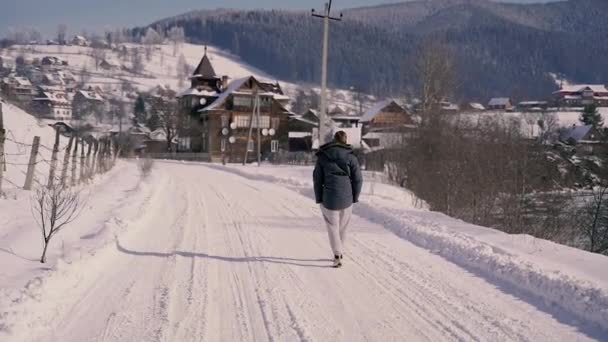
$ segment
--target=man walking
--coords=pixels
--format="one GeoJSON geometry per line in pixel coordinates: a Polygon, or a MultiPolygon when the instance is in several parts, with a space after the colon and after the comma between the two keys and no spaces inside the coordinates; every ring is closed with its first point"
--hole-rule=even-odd
{"type": "Polygon", "coordinates": [[[352,215],[352,204],[358,202],[362,186],[362,176],[359,164],[351,146],[347,144],[347,135],[344,131],[340,131],[335,134],[333,141],[320,147],[317,157],[317,161],[313,176],[316,201],[321,207],[322,213],[328,229],[329,238],[334,257],[334,268],[342,267],[343,247],[346,235],[346,231],[352,215]]]}

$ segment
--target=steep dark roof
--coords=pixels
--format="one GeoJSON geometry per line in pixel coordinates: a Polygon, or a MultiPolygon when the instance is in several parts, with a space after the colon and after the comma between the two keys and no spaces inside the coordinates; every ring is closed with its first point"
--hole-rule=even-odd
{"type": "Polygon", "coordinates": [[[201,61],[193,73],[193,77],[199,76],[210,79],[217,78],[215,71],[208,57],[206,51],[206,47],[205,49],[205,53],[201,61]]]}

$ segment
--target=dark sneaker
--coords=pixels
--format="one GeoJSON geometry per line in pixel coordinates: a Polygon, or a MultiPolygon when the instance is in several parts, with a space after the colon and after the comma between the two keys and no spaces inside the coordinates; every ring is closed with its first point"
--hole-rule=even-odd
{"type": "Polygon", "coordinates": [[[334,268],[338,268],[342,266],[341,258],[342,260],[341,256],[335,256],[334,260],[333,265],[334,268]]]}

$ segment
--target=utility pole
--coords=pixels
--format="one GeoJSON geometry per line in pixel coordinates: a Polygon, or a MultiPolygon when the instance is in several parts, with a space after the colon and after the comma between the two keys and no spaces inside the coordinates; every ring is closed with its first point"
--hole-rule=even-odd
{"type": "Polygon", "coordinates": [[[261,165],[261,136],[260,132],[261,128],[260,129],[261,124],[260,119],[260,110],[261,104],[259,94],[257,97],[256,95],[257,106],[257,110],[256,114],[257,120],[257,159],[258,167],[262,166],[261,165]]]}
{"type": "Polygon", "coordinates": [[[323,47],[322,62],[321,89],[321,98],[319,118],[319,126],[318,130],[319,136],[319,147],[324,143],[325,135],[324,128],[327,112],[327,62],[328,56],[329,34],[329,24],[330,20],[338,21],[342,20],[343,15],[341,12],[339,17],[331,17],[331,12],[332,0],[325,4],[324,15],[317,14],[313,8],[312,11],[312,17],[322,18],[324,22],[323,47]]]}
{"type": "Polygon", "coordinates": [[[244,156],[243,165],[246,165],[248,157],[249,149],[249,142],[252,141],[253,125],[254,119],[256,116],[256,111],[259,104],[258,97],[259,99],[258,93],[258,89],[256,88],[253,93],[252,102],[253,100],[253,108],[251,118],[249,124],[248,136],[246,144],[245,154],[244,156]]]}
{"type": "Polygon", "coordinates": [[[0,198],[2,195],[2,183],[5,164],[4,148],[5,138],[5,132],[3,118],[2,104],[0,101],[0,198]]]}

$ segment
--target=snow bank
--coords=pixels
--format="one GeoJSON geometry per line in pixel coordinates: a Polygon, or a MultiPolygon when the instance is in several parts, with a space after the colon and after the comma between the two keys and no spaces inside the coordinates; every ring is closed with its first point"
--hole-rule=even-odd
{"type": "MultiPolygon", "coordinates": [[[[549,306],[556,305],[579,318],[600,325],[604,330],[608,328],[608,258],[525,235],[510,235],[488,228],[472,225],[420,207],[419,202],[412,193],[390,185],[374,182],[374,176],[368,174],[362,202],[356,206],[355,213],[382,225],[399,236],[417,245],[430,250],[469,270],[480,274],[489,281],[498,281],[501,285],[542,300],[549,306]]],[[[312,169],[308,167],[271,167],[211,166],[219,169],[235,173],[248,178],[288,185],[307,196],[312,197],[312,169]]]]}

